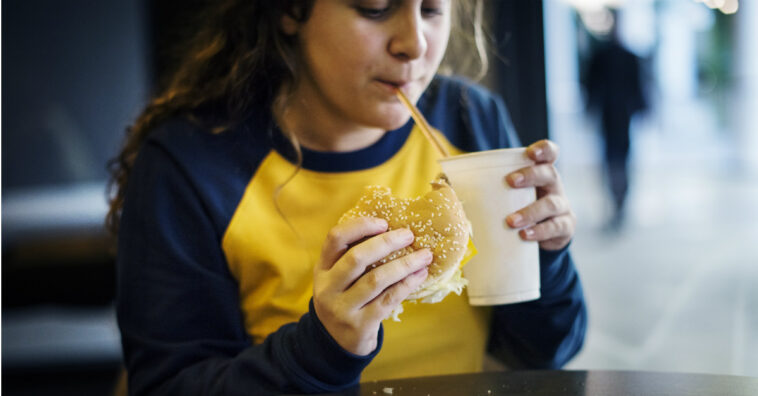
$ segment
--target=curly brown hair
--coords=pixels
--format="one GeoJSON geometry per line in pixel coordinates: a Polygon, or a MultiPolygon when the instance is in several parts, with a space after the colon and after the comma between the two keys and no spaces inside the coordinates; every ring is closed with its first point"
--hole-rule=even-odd
{"type": "MultiPolygon", "coordinates": [[[[257,108],[279,106],[278,100],[286,101],[287,92],[280,92],[283,87],[295,87],[298,74],[298,61],[295,39],[284,34],[280,29],[280,20],[286,15],[299,22],[307,21],[315,0],[215,0],[203,12],[203,24],[188,42],[178,44],[182,60],[165,83],[165,87],[153,97],[132,125],[126,129],[126,138],[120,153],[108,163],[110,178],[108,186],[110,205],[106,220],[106,227],[113,235],[117,234],[127,183],[139,150],[149,134],[160,123],[174,117],[185,117],[201,125],[211,133],[220,133],[237,125],[245,119],[257,108]],[[204,118],[203,114],[214,114],[204,118]]],[[[450,48],[477,48],[479,76],[485,72],[487,63],[481,31],[482,1],[457,0],[453,9],[454,34],[451,38],[450,48]],[[461,34],[460,30],[464,26],[471,27],[474,34],[461,34]]],[[[459,64],[453,69],[471,68],[470,57],[447,56],[443,63],[449,65],[454,58],[459,64]]],[[[299,153],[299,146],[294,140],[295,151],[299,153]]]]}

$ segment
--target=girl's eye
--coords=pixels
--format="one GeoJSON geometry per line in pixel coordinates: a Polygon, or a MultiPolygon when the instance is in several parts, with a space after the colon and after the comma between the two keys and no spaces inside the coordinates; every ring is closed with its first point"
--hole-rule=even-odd
{"type": "Polygon", "coordinates": [[[387,14],[390,9],[389,6],[382,8],[375,8],[358,6],[357,9],[360,14],[365,17],[371,19],[379,19],[383,17],[387,14]]]}
{"type": "Polygon", "coordinates": [[[429,18],[441,15],[443,15],[448,5],[447,6],[448,1],[444,0],[424,0],[421,5],[421,12],[424,17],[429,17],[429,18]]]}
{"type": "MultiPolygon", "coordinates": [[[[361,16],[371,19],[381,19],[387,17],[391,13],[395,3],[395,1],[388,1],[372,4],[358,4],[354,6],[361,16]]],[[[444,14],[444,2],[442,1],[427,0],[422,3],[421,10],[422,16],[429,18],[444,14]]]]}
{"type": "Polygon", "coordinates": [[[441,8],[433,7],[422,7],[421,11],[424,16],[430,17],[440,15],[442,15],[443,12],[441,8]]]}

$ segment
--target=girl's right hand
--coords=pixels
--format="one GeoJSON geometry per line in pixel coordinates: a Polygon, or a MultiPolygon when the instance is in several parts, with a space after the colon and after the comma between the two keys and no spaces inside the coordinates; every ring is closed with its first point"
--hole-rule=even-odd
{"type": "Polygon", "coordinates": [[[369,355],[377,346],[377,338],[381,321],[389,316],[398,305],[427,278],[427,266],[432,262],[432,253],[427,249],[419,250],[366,272],[367,268],[393,252],[411,244],[415,238],[409,229],[388,230],[387,222],[381,219],[364,217],[351,220],[333,227],[330,231],[323,246],[320,262],[315,268],[313,302],[317,316],[337,343],[346,350],[357,355],[369,355]]]}

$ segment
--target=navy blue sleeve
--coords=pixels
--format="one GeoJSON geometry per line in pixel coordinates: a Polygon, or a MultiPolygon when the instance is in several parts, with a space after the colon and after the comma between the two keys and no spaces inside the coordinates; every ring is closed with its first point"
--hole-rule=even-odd
{"type": "MultiPolygon", "coordinates": [[[[536,301],[495,307],[490,335],[489,352],[512,368],[559,368],[569,361],[582,347],[587,323],[587,313],[581,284],[567,247],[556,252],[540,250],[541,298],[536,301]]],[[[459,78],[438,76],[421,99],[420,106],[428,117],[430,122],[443,132],[456,147],[468,152],[521,146],[506,107],[502,99],[483,88],[459,78]]]]}
{"type": "MultiPolygon", "coordinates": [[[[587,323],[587,312],[581,283],[567,246],[559,251],[540,250],[541,299],[531,302],[495,307],[491,332],[490,349],[494,356],[498,356],[510,366],[528,368],[560,368],[576,355],[583,345],[587,323]]],[[[506,108],[502,100],[496,97],[491,101],[499,134],[505,135],[510,142],[518,142],[516,135],[506,108]]]]}
{"type": "Polygon", "coordinates": [[[222,230],[215,227],[197,189],[179,163],[159,145],[148,142],[140,152],[129,182],[120,228],[117,264],[117,312],[129,382],[129,393],[133,395],[259,395],[309,392],[333,392],[355,385],[362,371],[380,349],[382,333],[380,329],[380,346],[369,356],[356,356],[342,349],[326,331],[311,308],[298,322],[285,325],[258,345],[253,345],[245,331],[238,296],[237,283],[230,273],[221,247],[222,230]]]}
{"type": "Polygon", "coordinates": [[[494,308],[491,336],[489,346],[489,352],[512,368],[543,368],[556,369],[561,367],[574,357],[583,345],[587,323],[587,313],[581,283],[567,247],[558,251],[540,250],[541,297],[537,300],[529,302],[498,306],[494,308]]]}
{"type": "Polygon", "coordinates": [[[419,107],[427,118],[430,124],[442,132],[452,144],[462,151],[471,152],[503,148],[519,147],[521,144],[512,123],[510,116],[502,99],[484,88],[458,77],[436,76],[419,101],[419,107]]]}

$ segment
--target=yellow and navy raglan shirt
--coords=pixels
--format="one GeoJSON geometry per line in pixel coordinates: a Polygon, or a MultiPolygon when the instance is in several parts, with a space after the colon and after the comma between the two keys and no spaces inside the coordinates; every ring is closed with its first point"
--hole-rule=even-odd
{"type": "MultiPolygon", "coordinates": [[[[182,119],[172,120],[155,129],[141,149],[128,184],[120,228],[118,252],[117,311],[131,394],[242,395],[337,391],[367,380],[481,371],[485,352],[514,357],[525,367],[561,367],[582,347],[586,325],[586,311],[580,282],[567,249],[540,252],[542,297],[532,302],[486,308],[469,306],[465,295],[450,295],[439,304],[405,304],[401,322],[385,321],[379,332],[379,346],[370,356],[356,356],[340,348],[316,317],[311,303],[313,269],[328,231],[345,211],[353,206],[367,185],[386,185],[398,196],[415,197],[430,191],[429,182],[440,172],[435,151],[410,121],[404,127],[387,133],[372,146],[353,152],[329,153],[303,149],[302,169],[287,183],[294,170],[292,149],[264,109],[234,129],[214,135],[182,119]]],[[[419,106],[453,153],[508,147],[518,144],[502,101],[480,87],[458,79],[437,76],[419,101],[419,106]]]]}

